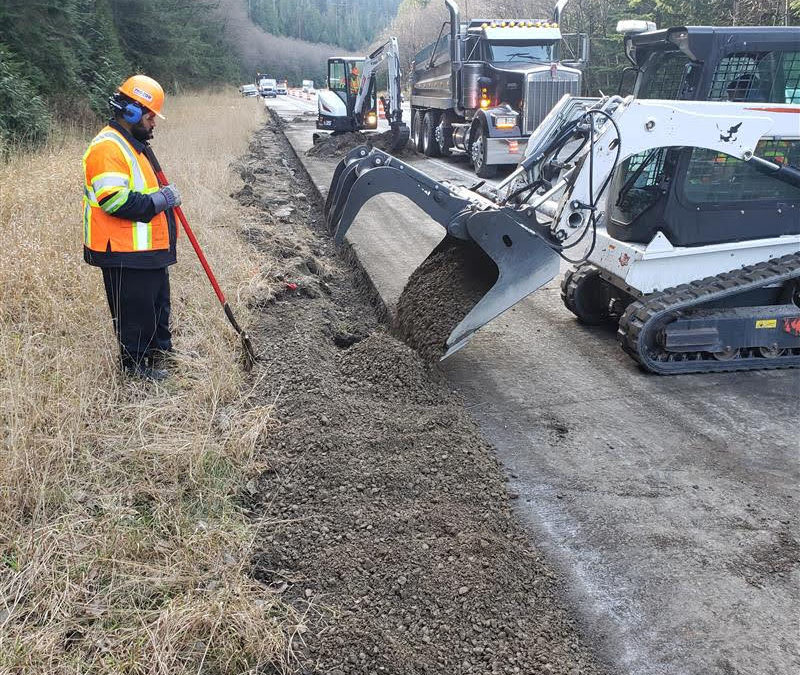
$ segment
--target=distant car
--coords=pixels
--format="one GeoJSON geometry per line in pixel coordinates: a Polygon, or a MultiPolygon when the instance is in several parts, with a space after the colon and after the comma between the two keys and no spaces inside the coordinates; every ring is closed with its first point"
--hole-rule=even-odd
{"type": "Polygon", "coordinates": [[[287,84],[278,84],[277,86],[277,90],[276,90],[278,95],[287,95],[288,93],[288,89],[286,85],[287,84]]]}
{"type": "Polygon", "coordinates": [[[258,97],[258,91],[257,87],[253,84],[245,84],[240,87],[240,92],[241,96],[246,97],[258,97]]]}

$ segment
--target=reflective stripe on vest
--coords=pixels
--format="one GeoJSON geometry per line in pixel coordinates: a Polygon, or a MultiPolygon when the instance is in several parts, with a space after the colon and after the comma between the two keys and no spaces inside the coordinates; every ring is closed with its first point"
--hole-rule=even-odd
{"type": "MultiPolygon", "coordinates": [[[[92,145],[109,139],[116,144],[122,152],[130,171],[130,175],[133,180],[133,190],[142,193],[151,193],[157,191],[157,188],[147,190],[145,180],[137,160],[128,144],[121,136],[114,132],[107,132],[99,134],[93,141],[92,145]]],[[[133,247],[134,251],[149,250],[152,246],[152,227],[150,223],[134,222],[132,231],[133,237],[133,247]]],[[[121,190],[119,194],[101,206],[106,213],[113,213],[127,201],[129,191],[121,190]]],[[[93,179],[91,192],[95,193],[89,196],[90,201],[98,203],[97,192],[101,192],[96,185],[98,179],[102,180],[102,176],[112,177],[119,174],[104,174],[97,178],[93,179]]],[[[100,187],[109,187],[107,184],[100,187]]]]}

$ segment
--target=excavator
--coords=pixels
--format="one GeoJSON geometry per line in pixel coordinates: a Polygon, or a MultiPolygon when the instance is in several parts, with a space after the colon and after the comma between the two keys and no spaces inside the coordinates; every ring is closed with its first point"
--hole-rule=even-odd
{"type": "MultiPolygon", "coordinates": [[[[332,57],[328,59],[327,90],[318,91],[318,116],[316,124],[317,129],[337,133],[376,129],[378,123],[377,100],[376,96],[378,68],[386,61],[388,71],[388,89],[389,97],[384,106],[391,133],[391,150],[395,152],[405,147],[411,132],[402,119],[401,74],[397,39],[393,37],[367,57],[332,57]]],[[[321,137],[317,134],[314,139],[317,143],[321,137]]]]}
{"type": "Polygon", "coordinates": [[[340,242],[363,205],[374,195],[392,192],[406,196],[442,225],[445,237],[428,260],[449,249],[479,254],[494,279],[488,291],[454,328],[442,349],[444,359],[462,347],[481,327],[556,277],[563,259],[573,266],[561,282],[563,303],[585,324],[615,322],[620,345],[644,370],[664,375],[800,367],[800,158],[800,30],[792,28],[738,27],[686,27],[629,29],[623,42],[635,76],[633,94],[584,98],[565,95],[533,131],[518,167],[496,187],[480,182],[469,187],[438,181],[385,152],[364,145],[353,150],[337,165],[325,206],[327,223],[340,242]]]}

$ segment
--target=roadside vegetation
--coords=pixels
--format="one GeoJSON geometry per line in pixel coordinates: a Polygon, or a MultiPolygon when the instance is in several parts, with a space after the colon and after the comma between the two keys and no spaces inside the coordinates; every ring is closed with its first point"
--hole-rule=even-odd
{"type": "MultiPolygon", "coordinates": [[[[256,405],[250,395],[260,382],[244,379],[237,358],[238,346],[185,236],[179,242],[179,264],[171,269],[176,348],[198,353],[163,386],[121,379],[116,371],[116,348],[99,271],[84,264],[81,255],[82,152],[96,129],[60,129],[38,153],[13,155],[0,166],[0,225],[5,237],[0,253],[0,528],[0,673],[245,673],[272,662],[279,673],[290,656],[287,636],[298,627],[289,610],[247,575],[251,544],[263,525],[249,520],[236,502],[243,485],[265,468],[255,446],[276,427],[270,406],[256,405]]],[[[263,281],[256,262],[238,236],[237,206],[228,196],[240,183],[229,163],[245,152],[251,132],[264,121],[263,107],[228,90],[218,93],[169,98],[153,144],[168,177],[181,189],[187,214],[241,322],[248,323],[246,299],[263,281]]]]}

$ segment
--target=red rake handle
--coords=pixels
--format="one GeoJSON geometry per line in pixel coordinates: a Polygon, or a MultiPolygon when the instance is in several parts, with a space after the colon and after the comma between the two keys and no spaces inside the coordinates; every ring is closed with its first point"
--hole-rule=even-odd
{"type": "MultiPolygon", "coordinates": [[[[219,300],[223,305],[227,304],[225,297],[195,236],[181,208],[177,205],[173,209],[190,241],[201,264],[219,300]]],[[[160,167],[156,171],[159,182],[164,186],[169,185],[166,177],[160,167]]]]}
{"type": "MultiPolygon", "coordinates": [[[[240,327],[233,314],[202,250],[181,208],[177,206],[172,209],[177,215],[210,282],[222,306],[227,319],[235,330],[241,337],[246,354],[246,369],[249,370],[257,359],[254,349],[248,336],[240,327]]],[[[165,186],[169,183],[158,162],[150,146],[145,146],[145,152],[155,172],[160,185],[165,186]]]]}

